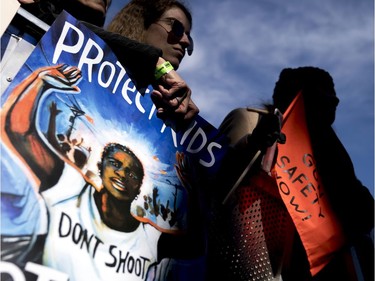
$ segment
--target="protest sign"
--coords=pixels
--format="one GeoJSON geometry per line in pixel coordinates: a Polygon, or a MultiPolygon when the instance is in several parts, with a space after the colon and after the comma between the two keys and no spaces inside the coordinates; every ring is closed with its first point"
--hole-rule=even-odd
{"type": "Polygon", "coordinates": [[[152,85],[139,89],[129,76],[127,68],[121,64],[103,40],[64,11],[43,37],[1,97],[2,108],[1,171],[1,210],[2,272],[14,277],[19,275],[66,280],[146,280],[150,267],[158,265],[158,240],[163,235],[178,235],[185,232],[187,228],[189,193],[197,185],[198,179],[214,174],[226,149],[226,141],[215,128],[198,115],[185,130],[175,130],[173,123],[166,124],[156,116],[156,109],[151,99],[152,85]],[[126,205],[130,198],[134,198],[129,205],[129,213],[108,218],[108,208],[116,208],[110,202],[126,205]],[[110,226],[125,218],[135,218],[140,223],[133,231],[125,230],[110,226]],[[100,195],[104,188],[111,189],[111,195],[119,201],[100,195]],[[112,176],[107,176],[109,168],[112,176]]]}

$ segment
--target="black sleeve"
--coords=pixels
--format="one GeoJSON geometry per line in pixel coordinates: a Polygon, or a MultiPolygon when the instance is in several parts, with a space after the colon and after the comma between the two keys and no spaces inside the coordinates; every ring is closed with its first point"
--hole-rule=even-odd
{"type": "Polygon", "coordinates": [[[119,61],[127,70],[138,87],[144,87],[154,82],[154,73],[157,61],[162,55],[162,51],[159,49],[146,44],[141,43],[115,33],[107,31],[102,28],[96,26],[86,22],[81,22],[87,27],[105,41],[106,43],[112,50],[117,57],[119,61]]]}

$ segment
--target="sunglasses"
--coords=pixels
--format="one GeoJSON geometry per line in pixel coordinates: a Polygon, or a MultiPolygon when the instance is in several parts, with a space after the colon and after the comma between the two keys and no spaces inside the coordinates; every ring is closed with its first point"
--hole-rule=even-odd
{"type": "MultiPolygon", "coordinates": [[[[185,33],[185,29],[182,23],[176,19],[174,18],[167,18],[165,19],[160,19],[159,21],[167,22],[172,27],[171,31],[168,31],[164,26],[157,23],[154,23],[162,27],[168,34],[172,34],[175,38],[180,39],[182,38],[185,33]]],[[[187,34],[187,36],[190,42],[190,44],[186,49],[189,56],[193,53],[193,49],[194,45],[193,40],[191,36],[187,34]]]]}

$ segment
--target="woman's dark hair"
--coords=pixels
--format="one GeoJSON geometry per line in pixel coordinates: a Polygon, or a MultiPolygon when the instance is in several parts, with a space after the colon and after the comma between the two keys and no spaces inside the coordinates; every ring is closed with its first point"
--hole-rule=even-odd
{"type": "Polygon", "coordinates": [[[110,31],[127,37],[134,40],[144,43],[144,34],[151,24],[157,22],[161,17],[165,11],[173,7],[176,7],[182,10],[185,14],[192,28],[192,18],[191,13],[185,4],[177,0],[132,0],[119,11],[110,23],[107,28],[110,31]]]}

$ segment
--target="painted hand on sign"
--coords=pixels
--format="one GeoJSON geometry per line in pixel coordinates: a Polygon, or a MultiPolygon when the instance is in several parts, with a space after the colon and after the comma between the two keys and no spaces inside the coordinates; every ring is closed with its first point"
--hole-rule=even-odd
{"type": "Polygon", "coordinates": [[[41,100],[52,91],[62,91],[66,93],[79,93],[80,89],[76,85],[81,80],[81,73],[78,68],[69,66],[64,64],[59,65],[43,67],[35,71],[18,85],[9,97],[8,102],[4,104],[2,111],[3,117],[9,120],[9,126],[3,123],[3,142],[9,147],[15,147],[20,153],[25,160],[32,171],[33,171],[36,182],[41,184],[42,188],[46,186],[50,186],[54,180],[57,167],[60,160],[44,145],[42,140],[39,135],[37,126],[35,123],[38,108],[34,103],[41,100]]]}

